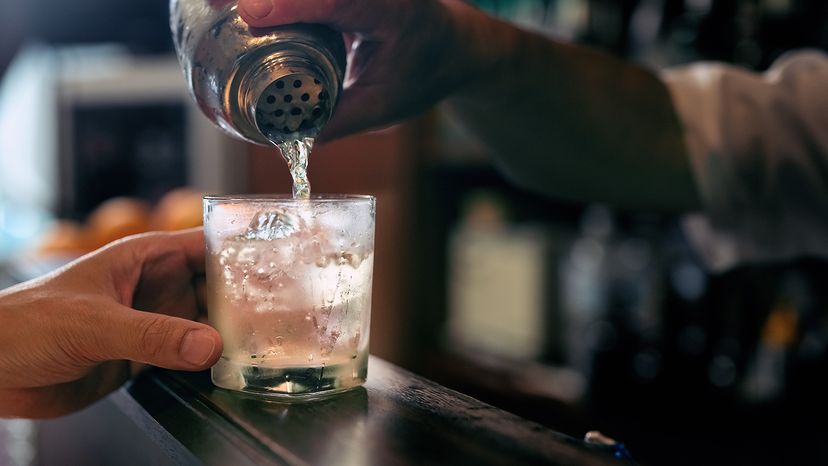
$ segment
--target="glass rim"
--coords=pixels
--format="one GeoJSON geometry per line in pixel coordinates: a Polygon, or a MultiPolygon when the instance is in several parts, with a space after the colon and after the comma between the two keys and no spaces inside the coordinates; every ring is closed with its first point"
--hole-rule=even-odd
{"type": "Polygon", "coordinates": [[[291,194],[281,193],[283,194],[251,194],[217,195],[209,194],[201,196],[204,202],[220,202],[224,203],[237,202],[253,203],[258,202],[265,203],[269,202],[290,203],[294,203],[298,204],[310,202],[315,203],[330,203],[353,202],[366,201],[375,202],[375,196],[369,195],[347,194],[328,194],[324,193],[316,194],[312,194],[309,199],[301,199],[293,198],[291,194]]]}

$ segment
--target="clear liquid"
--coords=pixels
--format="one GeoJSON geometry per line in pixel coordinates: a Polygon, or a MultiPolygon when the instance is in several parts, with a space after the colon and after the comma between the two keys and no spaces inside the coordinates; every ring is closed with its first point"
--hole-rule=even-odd
{"type": "Polygon", "coordinates": [[[369,321],[371,303],[370,286],[373,264],[373,253],[369,251],[352,251],[324,252],[318,243],[301,237],[305,231],[301,231],[294,237],[279,240],[280,248],[268,240],[251,240],[241,237],[226,240],[221,250],[207,256],[208,283],[212,284],[208,298],[210,324],[219,331],[224,342],[222,358],[212,369],[213,381],[218,387],[279,396],[317,396],[358,386],[364,382],[367,369],[369,321]]]}
{"type": "Polygon", "coordinates": [[[315,141],[313,138],[304,138],[302,139],[294,139],[286,141],[277,145],[288,165],[293,181],[293,187],[292,191],[294,199],[308,199],[310,196],[310,184],[307,176],[307,172],[309,157],[315,141]]]}

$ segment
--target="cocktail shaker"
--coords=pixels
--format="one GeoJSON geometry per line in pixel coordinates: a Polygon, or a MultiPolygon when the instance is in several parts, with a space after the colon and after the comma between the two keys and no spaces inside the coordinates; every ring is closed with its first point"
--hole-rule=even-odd
{"type": "Polygon", "coordinates": [[[346,62],[342,35],[322,25],[299,24],[262,29],[250,27],[237,13],[237,2],[229,0],[170,0],[170,21],[175,47],[191,94],[205,115],[218,126],[236,138],[264,145],[280,144],[286,141],[315,137],[329,119],[341,92],[346,62]]]}

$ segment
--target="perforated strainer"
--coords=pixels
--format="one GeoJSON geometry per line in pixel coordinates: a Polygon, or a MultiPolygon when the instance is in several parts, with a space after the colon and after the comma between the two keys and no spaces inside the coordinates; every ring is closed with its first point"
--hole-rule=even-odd
{"type": "Polygon", "coordinates": [[[256,125],[262,133],[272,141],[278,142],[287,138],[319,131],[329,118],[332,112],[331,94],[324,84],[322,78],[306,72],[287,72],[264,89],[258,99],[256,106],[256,125]]]}

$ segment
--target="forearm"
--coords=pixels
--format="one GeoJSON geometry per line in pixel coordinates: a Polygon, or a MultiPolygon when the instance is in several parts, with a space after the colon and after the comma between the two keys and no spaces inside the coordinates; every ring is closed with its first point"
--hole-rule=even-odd
{"type": "Polygon", "coordinates": [[[681,211],[695,209],[700,203],[692,175],[679,123],[666,87],[656,76],[642,68],[625,63],[601,52],[548,39],[491,19],[454,0],[446,0],[461,23],[457,29],[467,36],[461,40],[467,44],[482,44],[487,47],[471,53],[478,63],[477,75],[447,101],[451,109],[471,131],[492,148],[500,164],[520,185],[549,195],[582,200],[605,202],[622,207],[647,207],[681,211]]]}

